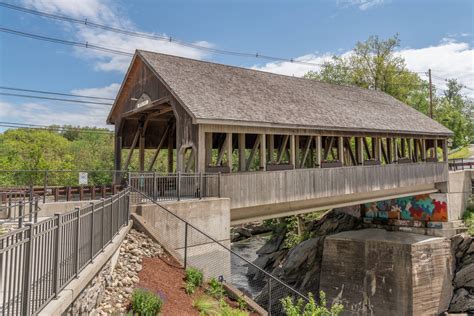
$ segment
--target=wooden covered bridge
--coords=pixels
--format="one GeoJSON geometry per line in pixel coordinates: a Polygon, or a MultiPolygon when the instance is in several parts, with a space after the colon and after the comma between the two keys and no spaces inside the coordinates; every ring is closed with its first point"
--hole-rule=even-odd
{"type": "Polygon", "coordinates": [[[137,51],[132,61],[108,118],[107,123],[115,125],[115,170],[129,169],[134,151],[138,151],[140,171],[222,173],[221,187],[222,195],[230,198],[234,221],[267,217],[275,213],[288,213],[306,208],[326,206],[337,199],[339,205],[410,194],[437,192],[447,180],[447,140],[453,133],[430,118],[383,92],[338,85],[144,51],[137,51]],[[158,165],[159,156],[162,161],[165,153],[167,163],[158,165]],[[122,158],[122,149],[129,149],[126,156],[122,158]]]}

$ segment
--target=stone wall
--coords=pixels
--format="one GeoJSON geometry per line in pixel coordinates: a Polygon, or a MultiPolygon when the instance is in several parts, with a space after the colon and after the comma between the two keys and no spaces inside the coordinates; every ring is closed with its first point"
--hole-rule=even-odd
{"type": "Polygon", "coordinates": [[[163,252],[161,247],[144,234],[132,229],[126,237],[119,249],[104,266],[66,311],[64,315],[104,315],[125,313],[127,311],[131,296],[134,287],[139,281],[138,272],[142,270],[142,256],[153,257],[160,256],[163,252]]]}

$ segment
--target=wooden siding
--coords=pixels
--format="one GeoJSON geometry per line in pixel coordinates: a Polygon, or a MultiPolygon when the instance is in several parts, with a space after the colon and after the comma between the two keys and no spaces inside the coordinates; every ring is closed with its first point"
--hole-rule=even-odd
{"type": "Polygon", "coordinates": [[[221,196],[231,198],[231,209],[251,207],[263,205],[283,203],[311,199],[331,197],[352,194],[414,186],[426,184],[433,184],[447,181],[448,167],[446,163],[414,163],[412,164],[400,164],[377,166],[363,166],[321,169],[301,169],[284,171],[264,172],[253,172],[229,174],[223,174],[221,180],[221,196]]]}

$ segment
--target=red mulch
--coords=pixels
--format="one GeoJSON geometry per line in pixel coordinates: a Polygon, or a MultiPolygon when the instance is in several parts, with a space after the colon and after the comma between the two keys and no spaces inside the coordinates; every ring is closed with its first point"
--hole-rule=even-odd
{"type": "Polygon", "coordinates": [[[142,269],[138,274],[140,281],[136,287],[141,288],[145,288],[158,294],[163,298],[164,302],[162,310],[162,315],[171,315],[175,316],[184,315],[199,315],[199,313],[192,305],[194,299],[203,295],[202,289],[197,289],[193,295],[186,294],[184,290],[184,271],[174,259],[167,254],[163,254],[161,258],[149,258],[143,257],[142,269]]]}

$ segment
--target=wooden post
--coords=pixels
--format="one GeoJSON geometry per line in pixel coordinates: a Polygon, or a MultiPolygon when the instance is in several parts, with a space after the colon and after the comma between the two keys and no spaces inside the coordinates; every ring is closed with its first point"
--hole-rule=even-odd
{"type": "Polygon", "coordinates": [[[363,146],[363,138],[361,137],[356,137],[356,152],[357,162],[359,165],[363,165],[364,163],[363,146]]]}
{"type": "Polygon", "coordinates": [[[413,161],[412,144],[412,140],[409,138],[407,138],[407,144],[408,154],[408,158],[412,161],[413,161]]]}
{"type": "Polygon", "coordinates": [[[377,158],[380,162],[381,164],[383,156],[382,151],[382,139],[380,137],[376,137],[376,152],[377,158]]]}
{"type": "Polygon", "coordinates": [[[391,164],[393,160],[392,159],[392,139],[388,137],[386,139],[387,158],[388,159],[387,163],[390,164],[391,164]]]}
{"type": "Polygon", "coordinates": [[[316,156],[316,160],[315,162],[318,168],[321,168],[321,154],[322,150],[321,137],[322,136],[318,135],[316,137],[315,135],[316,156]]]}
{"type": "Polygon", "coordinates": [[[246,165],[245,148],[246,144],[245,143],[245,134],[243,133],[239,133],[238,135],[238,139],[239,157],[239,171],[244,172],[242,171],[246,171],[246,165]]]}
{"type": "Polygon", "coordinates": [[[168,165],[167,170],[168,168],[168,173],[173,173],[174,169],[173,168],[173,159],[174,161],[173,152],[174,147],[173,144],[173,134],[171,130],[168,136],[168,142],[167,147],[168,155],[168,165]]]}
{"type": "Polygon", "coordinates": [[[267,135],[269,142],[269,161],[271,164],[275,163],[274,154],[274,135],[272,134],[267,134],[267,135]]]}
{"type": "Polygon", "coordinates": [[[303,156],[300,163],[300,168],[304,168],[305,166],[306,160],[309,153],[309,151],[311,147],[312,137],[314,136],[308,136],[307,142],[306,142],[303,154],[303,156]]]}
{"type": "Polygon", "coordinates": [[[433,159],[434,157],[436,161],[438,158],[438,154],[437,150],[438,146],[438,141],[439,140],[435,139],[433,141],[433,159]]]}
{"type": "Polygon", "coordinates": [[[448,152],[447,143],[447,139],[443,139],[442,141],[443,157],[443,162],[448,162],[448,152]]]}
{"type": "Polygon", "coordinates": [[[290,154],[289,161],[290,165],[292,165],[294,170],[296,167],[296,154],[295,139],[295,135],[290,135],[290,154]]]}
{"type": "Polygon", "coordinates": [[[394,158],[393,162],[396,163],[398,163],[398,143],[397,138],[394,138],[393,140],[393,144],[394,158]]]}
{"type": "Polygon", "coordinates": [[[289,135],[284,135],[283,138],[282,142],[278,151],[277,162],[279,164],[280,164],[283,158],[284,154],[286,150],[289,137],[289,135]]]}
{"type": "Polygon", "coordinates": [[[401,138],[401,156],[402,158],[406,158],[406,140],[405,138],[401,138]]]}
{"type": "Polygon", "coordinates": [[[233,162],[233,150],[232,137],[232,133],[227,133],[226,138],[226,143],[227,161],[227,165],[229,168],[230,172],[232,172],[233,162]]]}
{"type": "Polygon", "coordinates": [[[213,134],[212,132],[206,132],[205,135],[205,166],[207,167],[211,165],[212,164],[212,160],[213,134]]]}
{"type": "Polygon", "coordinates": [[[338,145],[337,156],[338,154],[338,159],[341,163],[343,167],[344,165],[344,137],[339,135],[337,145],[338,145]]]}
{"type": "Polygon", "coordinates": [[[267,160],[266,155],[266,139],[265,134],[259,134],[260,140],[260,169],[264,171],[266,170],[266,164],[267,160]]]}
{"type": "MultiPolygon", "coordinates": [[[[121,166],[122,141],[122,137],[119,135],[115,134],[115,141],[114,152],[115,150],[114,157],[114,169],[117,170],[121,170],[121,166]]],[[[114,174],[114,183],[116,183],[120,182],[120,178],[119,180],[120,175],[118,173],[114,174]]]]}
{"type": "Polygon", "coordinates": [[[422,161],[426,161],[426,141],[425,139],[421,139],[421,159],[422,161]]]}
{"type": "Polygon", "coordinates": [[[295,169],[301,167],[299,166],[300,156],[300,139],[299,135],[295,135],[295,169]]]}
{"type": "Polygon", "coordinates": [[[144,135],[140,135],[139,144],[139,168],[140,172],[143,172],[145,168],[145,139],[144,135]]]}

